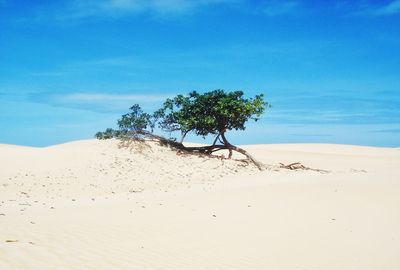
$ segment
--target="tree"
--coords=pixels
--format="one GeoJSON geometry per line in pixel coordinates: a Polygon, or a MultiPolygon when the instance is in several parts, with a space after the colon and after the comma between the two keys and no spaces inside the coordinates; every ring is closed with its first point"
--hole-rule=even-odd
{"type": "MultiPolygon", "coordinates": [[[[232,130],[245,130],[245,124],[250,120],[258,121],[266,108],[271,106],[263,100],[263,95],[257,95],[253,98],[245,98],[242,91],[225,92],[224,90],[215,90],[201,94],[195,91],[185,95],[178,95],[172,99],[168,99],[164,102],[163,106],[152,115],[143,112],[139,105],[135,105],[130,108],[131,112],[122,116],[118,123],[120,135],[133,137],[134,138],[141,137],[154,139],[172,146],[175,148],[189,152],[195,152],[209,155],[217,151],[224,150],[229,150],[229,159],[232,155],[232,151],[236,151],[244,155],[261,169],[261,164],[254,159],[247,151],[231,144],[226,137],[226,132],[232,130]],[[185,136],[190,132],[203,137],[210,135],[216,136],[215,137],[212,145],[201,147],[185,147],[183,143],[185,136]],[[171,133],[178,131],[182,134],[180,141],[176,143],[176,139],[166,139],[153,133],[154,128],[157,124],[162,131],[171,133]]],[[[109,137],[110,132],[101,136],[95,136],[104,140],[109,137]]]]}
{"type": "Polygon", "coordinates": [[[150,128],[149,133],[152,133],[155,125],[152,115],[144,112],[138,104],[136,104],[130,107],[130,112],[126,114],[122,115],[121,119],[119,119],[117,123],[121,132],[121,135],[124,136],[128,134],[138,137],[142,136],[144,135],[140,132],[150,128]]]}
{"type": "Polygon", "coordinates": [[[115,130],[111,128],[107,128],[104,132],[97,132],[95,135],[96,138],[99,139],[110,139],[116,137],[118,137],[117,133],[120,131],[116,130],[115,130]]]}

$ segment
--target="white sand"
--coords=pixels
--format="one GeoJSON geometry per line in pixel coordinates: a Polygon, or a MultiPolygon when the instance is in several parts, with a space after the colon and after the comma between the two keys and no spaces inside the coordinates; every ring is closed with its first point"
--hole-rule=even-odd
{"type": "Polygon", "coordinates": [[[312,171],[294,171],[275,169],[260,172],[252,166],[244,167],[242,163],[217,159],[178,156],[174,151],[154,145],[140,149],[136,146],[120,149],[116,141],[87,140],[44,148],[33,148],[5,145],[0,145],[0,270],[27,269],[97,269],[273,269],[282,270],[329,269],[400,270],[400,149],[336,145],[299,144],[289,145],[254,145],[245,147],[263,162],[273,165],[300,161],[307,166],[331,171],[325,174],[312,171]]]}

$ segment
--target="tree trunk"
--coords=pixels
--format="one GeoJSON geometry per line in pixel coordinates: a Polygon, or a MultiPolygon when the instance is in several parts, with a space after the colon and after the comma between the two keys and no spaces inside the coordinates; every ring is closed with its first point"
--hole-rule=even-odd
{"type": "Polygon", "coordinates": [[[182,132],[182,134],[180,142],[182,144],[184,140],[184,139],[189,131],[189,130],[182,132]]]}
{"type": "Polygon", "coordinates": [[[220,136],[220,134],[218,134],[215,139],[212,145],[213,147],[215,145],[220,136]]]}
{"type": "Polygon", "coordinates": [[[261,170],[262,170],[263,166],[261,162],[258,161],[245,150],[229,143],[224,134],[224,132],[222,132],[221,135],[222,141],[223,139],[224,144],[229,150],[229,158],[231,158],[232,154],[232,150],[236,151],[244,155],[250,160],[261,170]]]}

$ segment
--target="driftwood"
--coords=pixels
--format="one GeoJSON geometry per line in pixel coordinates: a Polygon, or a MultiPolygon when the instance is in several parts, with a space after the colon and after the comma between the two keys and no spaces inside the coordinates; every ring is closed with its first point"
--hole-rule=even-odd
{"type": "Polygon", "coordinates": [[[299,162],[295,162],[295,163],[288,164],[286,165],[282,163],[278,163],[280,164],[279,168],[282,168],[290,170],[310,170],[319,172],[324,173],[329,173],[330,171],[320,169],[316,169],[304,166],[304,165],[299,162]]]}
{"type": "Polygon", "coordinates": [[[299,162],[295,162],[295,163],[288,164],[286,165],[282,163],[278,163],[280,164],[280,168],[282,168],[292,170],[305,170],[310,169],[306,167],[299,162]]]}

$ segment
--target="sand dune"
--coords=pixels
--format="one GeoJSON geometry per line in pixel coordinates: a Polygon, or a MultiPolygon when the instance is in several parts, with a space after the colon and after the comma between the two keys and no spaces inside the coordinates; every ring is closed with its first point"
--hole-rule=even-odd
{"type": "Polygon", "coordinates": [[[152,143],[123,147],[115,140],[104,141],[86,140],[43,148],[0,145],[0,269],[236,269],[400,269],[400,149],[318,144],[255,145],[245,146],[258,160],[270,165],[270,169],[262,172],[239,161],[181,155],[152,143]],[[311,168],[328,170],[329,174],[311,171],[293,171],[277,168],[280,161],[285,164],[299,161],[311,168]]]}

